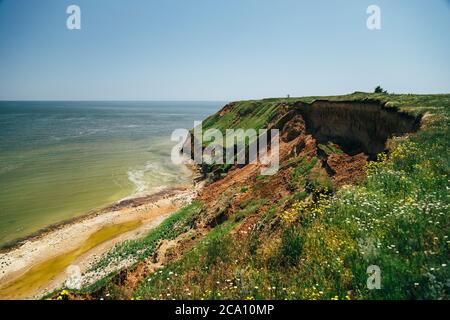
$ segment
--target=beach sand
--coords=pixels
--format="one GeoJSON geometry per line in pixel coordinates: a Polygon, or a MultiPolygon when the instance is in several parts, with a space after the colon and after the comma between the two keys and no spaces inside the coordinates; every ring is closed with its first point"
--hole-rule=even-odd
{"type": "MultiPolygon", "coordinates": [[[[201,183],[194,187],[188,186],[168,189],[148,196],[124,200],[71,221],[51,227],[28,239],[20,241],[11,247],[0,251],[0,299],[34,299],[43,297],[48,293],[61,287],[69,277],[67,271],[69,266],[78,266],[83,273],[104,253],[120,242],[141,237],[158,225],[168,216],[193,200],[201,187],[201,183]]],[[[89,280],[93,281],[115,270],[107,269],[89,280]]],[[[119,268],[124,267],[131,263],[125,261],[119,268]]]]}

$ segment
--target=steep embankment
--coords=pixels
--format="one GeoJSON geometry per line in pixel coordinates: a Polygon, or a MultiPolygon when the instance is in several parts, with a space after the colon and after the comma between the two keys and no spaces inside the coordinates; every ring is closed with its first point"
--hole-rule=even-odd
{"type": "Polygon", "coordinates": [[[81,298],[192,299],[311,299],[448,298],[449,218],[450,161],[449,128],[450,95],[396,95],[356,93],[348,96],[275,99],[231,103],[204,121],[204,129],[216,128],[222,131],[235,128],[280,128],[280,170],[273,176],[260,176],[260,165],[202,166],[207,185],[194,202],[144,239],[120,247],[104,258],[105,265],[118,257],[126,258],[139,252],[139,263],[79,293],[63,293],[60,297],[81,298]],[[367,267],[377,265],[382,273],[382,290],[367,289],[367,267]]]}
{"type": "Polygon", "coordinates": [[[417,130],[419,126],[419,118],[398,111],[394,109],[385,107],[382,103],[375,101],[347,101],[337,102],[322,100],[317,100],[310,104],[300,102],[295,105],[295,109],[303,118],[305,122],[307,132],[313,136],[318,143],[324,143],[333,142],[341,146],[345,153],[352,154],[364,153],[375,159],[377,154],[385,151],[386,147],[386,141],[393,136],[400,136],[417,130]]]}

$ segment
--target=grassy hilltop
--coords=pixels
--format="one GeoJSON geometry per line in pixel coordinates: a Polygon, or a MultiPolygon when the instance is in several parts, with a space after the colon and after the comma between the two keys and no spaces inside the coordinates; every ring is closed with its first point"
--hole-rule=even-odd
{"type": "MultiPolygon", "coordinates": [[[[450,94],[432,95],[410,95],[354,93],[346,96],[271,99],[231,103],[204,121],[204,129],[252,128],[258,129],[280,124],[281,134],[284,138],[280,171],[274,176],[261,176],[249,167],[234,167],[223,169],[219,177],[211,180],[197,200],[174,215],[142,239],[121,244],[105,255],[95,268],[102,268],[124,259],[135,259],[134,267],[112,275],[78,292],[61,294],[72,297],[95,298],[103,297],[149,299],[448,299],[450,282],[449,262],[450,162],[450,94]],[[346,154],[346,149],[333,141],[320,143],[311,138],[304,127],[297,127],[303,121],[298,114],[293,122],[289,112],[299,103],[310,104],[318,100],[337,102],[375,102],[390,110],[411,115],[421,120],[419,131],[387,140],[387,152],[380,152],[375,162],[363,154],[346,154]],[[381,271],[381,290],[369,290],[367,286],[367,267],[377,265],[381,271]]],[[[369,124],[379,128],[381,123],[369,124]]]]}

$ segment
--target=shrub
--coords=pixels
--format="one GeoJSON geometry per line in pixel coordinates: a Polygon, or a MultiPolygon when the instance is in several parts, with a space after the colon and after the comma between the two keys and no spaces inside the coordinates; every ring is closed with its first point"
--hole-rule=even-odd
{"type": "Polygon", "coordinates": [[[387,94],[387,91],[382,88],[382,87],[378,85],[374,90],[374,93],[380,93],[387,94]]]}

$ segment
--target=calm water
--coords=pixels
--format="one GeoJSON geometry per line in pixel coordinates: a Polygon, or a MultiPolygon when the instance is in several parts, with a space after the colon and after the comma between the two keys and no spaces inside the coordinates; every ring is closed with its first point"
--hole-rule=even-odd
{"type": "Polygon", "coordinates": [[[173,165],[170,160],[170,151],[175,142],[170,142],[170,133],[177,128],[191,128],[195,120],[200,120],[215,112],[222,106],[223,102],[0,102],[0,245],[32,233],[48,225],[65,220],[129,196],[156,191],[161,188],[187,182],[190,174],[185,168],[173,165]]]}

